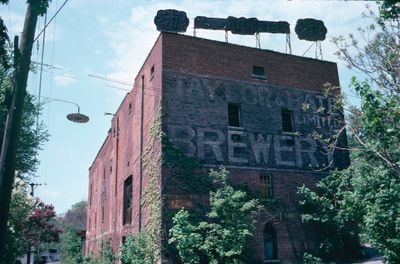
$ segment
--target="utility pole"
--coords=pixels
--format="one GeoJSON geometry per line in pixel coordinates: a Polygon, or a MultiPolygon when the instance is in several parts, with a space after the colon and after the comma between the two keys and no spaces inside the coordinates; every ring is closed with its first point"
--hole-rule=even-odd
{"type": "Polygon", "coordinates": [[[5,261],[4,257],[5,251],[6,235],[12,188],[15,176],[15,166],[16,148],[19,142],[21,126],[21,121],[26,90],[28,76],[31,60],[31,55],[37,21],[39,13],[39,1],[28,1],[27,8],[21,40],[20,47],[15,43],[14,57],[15,61],[15,77],[14,81],[11,106],[8,112],[3,138],[3,142],[0,157],[0,262],[5,261]]]}

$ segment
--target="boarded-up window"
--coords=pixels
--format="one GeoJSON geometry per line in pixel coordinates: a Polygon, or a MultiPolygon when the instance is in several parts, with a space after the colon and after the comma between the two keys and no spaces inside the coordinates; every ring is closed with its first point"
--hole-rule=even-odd
{"type": "Polygon", "coordinates": [[[193,208],[193,204],[192,197],[189,195],[169,195],[168,198],[168,207],[172,209],[193,208]]]}
{"type": "Polygon", "coordinates": [[[123,224],[130,224],[132,219],[132,176],[129,176],[124,182],[124,187],[123,206],[123,224]]]}

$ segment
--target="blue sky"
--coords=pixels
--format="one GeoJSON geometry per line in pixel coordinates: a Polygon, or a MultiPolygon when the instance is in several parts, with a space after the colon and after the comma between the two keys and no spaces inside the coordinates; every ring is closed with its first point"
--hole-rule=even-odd
{"type": "MultiPolygon", "coordinates": [[[[366,1],[267,1],[263,0],[245,1],[229,0],[225,1],[207,0],[198,1],[114,0],[69,0],[56,18],[47,29],[43,62],[54,67],[44,67],[41,92],[42,96],[72,101],[79,104],[82,112],[90,117],[90,122],[85,124],[76,124],[68,121],[65,117],[68,113],[77,111],[75,105],[58,102],[53,102],[45,105],[41,119],[47,127],[51,137],[40,153],[41,164],[34,182],[48,184],[36,188],[35,194],[48,203],[52,203],[58,213],[63,213],[74,203],[87,198],[88,187],[88,169],[105,138],[111,123],[111,116],[105,116],[104,112],[115,112],[122,100],[129,86],[94,78],[89,75],[101,76],[132,84],[139,69],[159,34],[153,22],[157,10],[171,8],[186,11],[190,20],[187,35],[193,35],[193,19],[197,16],[204,16],[225,18],[229,16],[256,17],[260,20],[287,21],[291,24],[291,37],[293,54],[302,55],[312,43],[299,40],[294,32],[295,22],[300,18],[314,18],[323,20],[328,30],[327,39],[322,43],[323,59],[338,62],[339,72],[342,89],[348,94],[348,79],[357,73],[347,69],[334,55],[335,47],[329,40],[334,36],[346,35],[372,22],[366,18],[362,18],[361,13],[366,11],[366,1]]],[[[11,0],[8,6],[0,6],[0,14],[9,29],[10,38],[21,32],[26,8],[25,1],[11,0]]],[[[261,34],[261,48],[285,52],[285,35],[261,34]]],[[[254,47],[256,42],[254,36],[241,36],[229,34],[229,42],[254,47]]],[[[225,36],[224,32],[197,30],[197,36],[223,41],[225,36]]],[[[39,72],[30,74],[28,89],[32,94],[38,95],[39,72]]],[[[52,17],[65,0],[53,0],[48,11],[48,18],[52,17]]],[[[42,37],[38,47],[35,42],[32,61],[41,61],[42,37]]],[[[43,28],[44,18],[39,18],[37,33],[43,28]]],[[[315,49],[311,48],[305,56],[314,57],[315,49]]],[[[368,2],[373,11],[377,9],[375,2],[368,2]]]]}

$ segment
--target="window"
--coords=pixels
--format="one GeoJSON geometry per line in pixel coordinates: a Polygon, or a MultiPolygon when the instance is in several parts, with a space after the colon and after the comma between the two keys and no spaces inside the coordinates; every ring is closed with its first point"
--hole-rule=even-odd
{"type": "Polygon", "coordinates": [[[228,125],[231,126],[239,127],[240,125],[240,105],[231,103],[229,103],[228,106],[228,125]]]}
{"type": "Polygon", "coordinates": [[[123,206],[123,224],[130,224],[132,219],[132,176],[129,176],[124,182],[124,187],[123,206]]]}
{"type": "Polygon", "coordinates": [[[89,204],[91,207],[92,203],[92,191],[93,187],[92,189],[92,184],[90,184],[90,187],[89,194],[90,192],[89,197],[89,204]]]}
{"type": "Polygon", "coordinates": [[[266,79],[266,76],[264,67],[260,66],[253,66],[252,77],[255,78],[262,79],[266,79]]]}
{"type": "Polygon", "coordinates": [[[271,221],[266,224],[263,234],[264,246],[264,260],[272,260],[277,259],[277,243],[276,232],[274,228],[273,229],[273,225],[272,221],[271,221]]]}
{"type": "Polygon", "coordinates": [[[294,132],[293,125],[293,113],[292,111],[285,108],[284,107],[281,111],[282,123],[282,131],[285,132],[294,132]]]}
{"type": "Polygon", "coordinates": [[[102,223],[104,223],[104,204],[102,207],[101,215],[102,223]]]}
{"type": "Polygon", "coordinates": [[[150,70],[150,80],[152,80],[154,76],[154,65],[153,65],[150,70]]]}
{"type": "Polygon", "coordinates": [[[270,174],[261,174],[260,177],[260,190],[261,196],[265,198],[268,197],[272,197],[273,195],[273,188],[272,175],[270,174]]]}
{"type": "Polygon", "coordinates": [[[132,103],[129,103],[128,109],[128,113],[129,115],[132,111],[132,103]]]}
{"type": "Polygon", "coordinates": [[[114,160],[110,159],[109,170],[110,175],[112,173],[112,169],[113,161],[114,160]]]}

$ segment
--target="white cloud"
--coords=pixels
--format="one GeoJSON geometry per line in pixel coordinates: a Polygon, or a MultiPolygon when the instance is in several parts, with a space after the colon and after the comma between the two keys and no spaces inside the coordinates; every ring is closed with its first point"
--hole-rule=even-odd
{"type": "Polygon", "coordinates": [[[2,17],[6,25],[11,42],[12,41],[14,36],[16,35],[20,35],[23,29],[24,17],[24,16],[15,13],[10,11],[7,11],[3,9],[0,13],[0,17],[2,17]]]}

